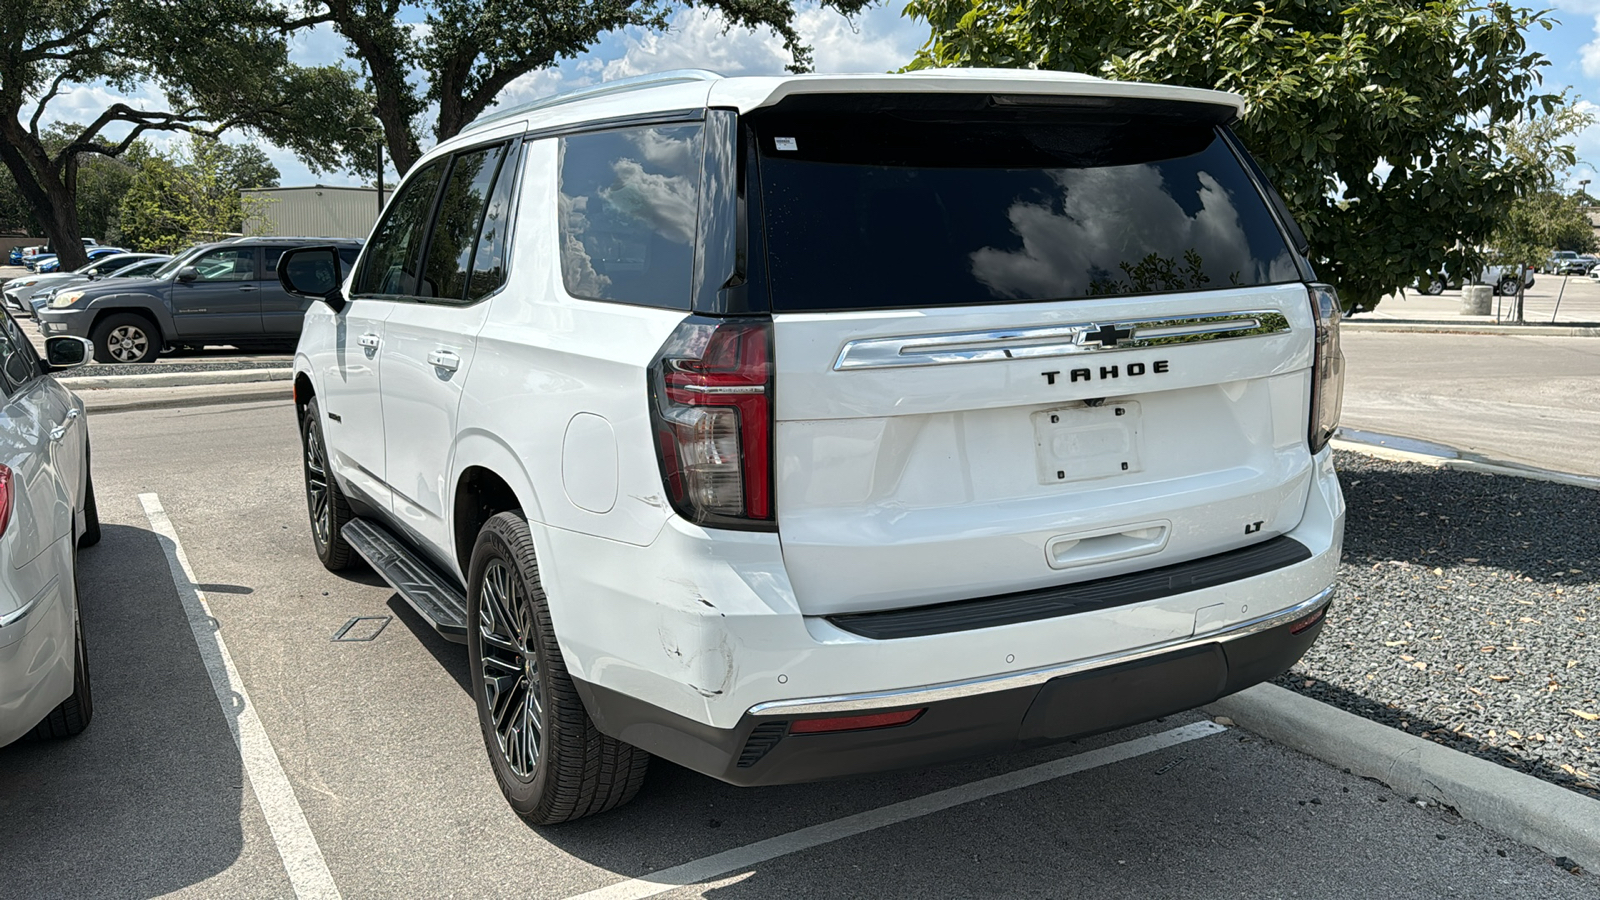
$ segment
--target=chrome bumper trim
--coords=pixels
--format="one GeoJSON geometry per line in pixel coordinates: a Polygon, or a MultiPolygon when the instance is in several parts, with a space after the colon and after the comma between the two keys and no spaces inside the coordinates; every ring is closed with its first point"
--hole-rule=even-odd
{"type": "Polygon", "coordinates": [[[1133,649],[1020,672],[931,686],[867,693],[764,702],[750,707],[747,716],[786,716],[859,712],[894,707],[928,704],[1037,685],[1058,677],[1134,661],[1213,643],[1232,641],[1288,624],[1313,613],[1331,601],[1335,588],[1330,586],[1309,599],[1283,610],[1254,618],[1217,630],[1133,649]]]}

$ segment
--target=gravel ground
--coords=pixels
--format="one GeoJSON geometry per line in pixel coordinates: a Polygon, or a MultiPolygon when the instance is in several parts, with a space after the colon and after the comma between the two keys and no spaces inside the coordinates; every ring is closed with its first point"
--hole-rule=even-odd
{"type": "Polygon", "coordinates": [[[164,357],[156,363],[140,364],[91,364],[72,371],[62,377],[89,376],[124,376],[163,373],[283,368],[292,367],[292,357],[288,355],[262,355],[245,358],[232,357],[218,360],[172,358],[164,357]]]}
{"type": "Polygon", "coordinates": [[[1299,664],[1277,681],[1285,687],[1390,726],[1600,798],[1600,556],[1600,491],[1515,478],[1454,471],[1339,452],[1335,457],[1349,507],[1338,597],[1321,638],[1299,664]]]}

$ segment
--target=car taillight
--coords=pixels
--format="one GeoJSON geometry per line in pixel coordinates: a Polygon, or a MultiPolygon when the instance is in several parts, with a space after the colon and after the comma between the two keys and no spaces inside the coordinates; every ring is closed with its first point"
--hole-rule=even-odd
{"type": "Polygon", "coordinates": [[[10,520],[12,515],[14,486],[12,469],[0,463],[0,536],[4,535],[8,529],[10,520]]]}
{"type": "Polygon", "coordinates": [[[1310,300],[1315,321],[1315,338],[1312,377],[1309,443],[1312,454],[1321,452],[1337,429],[1341,413],[1344,378],[1344,360],[1339,337],[1339,324],[1342,318],[1340,302],[1334,287],[1313,283],[1309,288],[1310,300]]]}
{"type": "Polygon", "coordinates": [[[651,402],[659,461],[667,494],[675,510],[689,521],[715,526],[768,529],[773,521],[771,448],[772,432],[772,381],[770,321],[721,321],[690,317],[668,339],[651,368],[651,402]]]}

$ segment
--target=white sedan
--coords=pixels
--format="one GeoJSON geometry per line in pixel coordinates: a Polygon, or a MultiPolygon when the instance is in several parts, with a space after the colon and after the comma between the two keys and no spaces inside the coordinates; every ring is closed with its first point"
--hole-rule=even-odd
{"type": "Polygon", "coordinates": [[[52,337],[47,343],[48,361],[42,361],[10,315],[0,313],[0,500],[0,746],[27,735],[56,738],[77,734],[88,725],[92,711],[89,674],[75,578],[76,548],[97,542],[101,533],[90,474],[88,429],[82,402],[51,375],[51,371],[83,364],[93,351],[87,340],[52,337]]]}

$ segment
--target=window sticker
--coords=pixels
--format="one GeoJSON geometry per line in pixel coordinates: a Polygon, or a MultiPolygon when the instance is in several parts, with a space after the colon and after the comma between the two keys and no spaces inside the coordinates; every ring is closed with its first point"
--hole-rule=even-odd
{"type": "Polygon", "coordinates": [[[778,151],[787,151],[792,152],[797,151],[797,140],[793,137],[775,137],[775,149],[778,151]]]}

